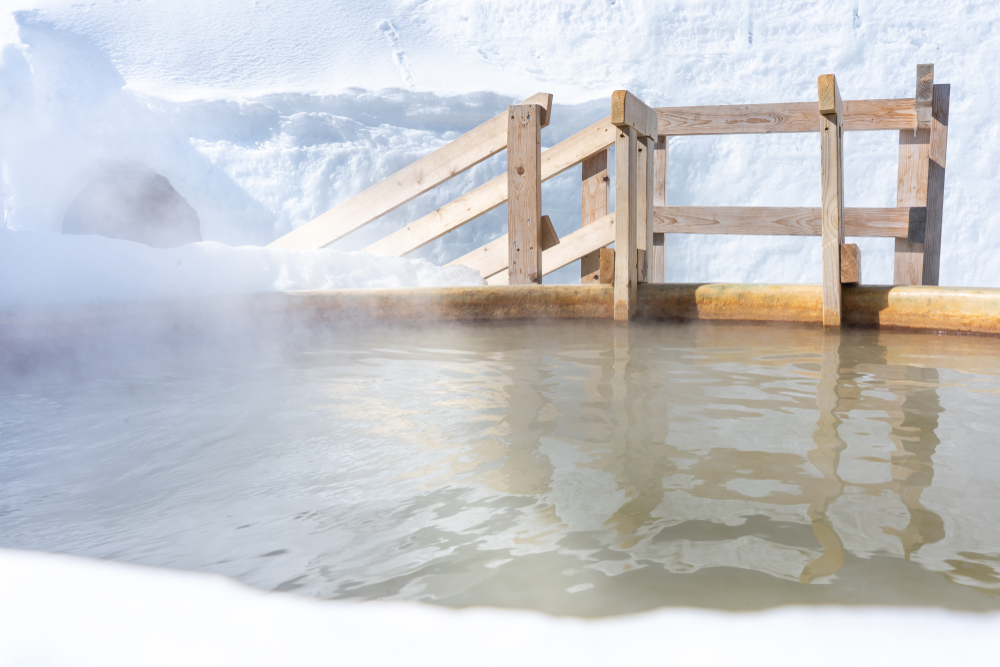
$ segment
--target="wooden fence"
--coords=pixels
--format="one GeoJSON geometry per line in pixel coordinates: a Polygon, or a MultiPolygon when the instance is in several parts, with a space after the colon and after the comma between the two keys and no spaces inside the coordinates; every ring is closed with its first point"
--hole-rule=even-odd
{"type": "Polygon", "coordinates": [[[540,131],[550,120],[552,96],[540,92],[272,243],[271,247],[306,249],[326,246],[502,150],[507,150],[507,172],[368,246],[365,250],[383,256],[403,256],[507,202],[509,233],[449,263],[473,267],[492,285],[541,283],[543,276],[580,259],[582,283],[614,283],[614,318],[627,321],[636,314],[638,282],[664,282],[666,234],[733,234],[821,236],[823,265],[823,323],[839,327],[842,314],[841,284],[861,282],[861,260],[857,245],[845,244],[845,236],[895,238],[894,283],[898,285],[938,285],[950,85],[933,83],[933,65],[918,65],[915,98],[876,100],[842,100],[833,74],[818,77],[818,102],[745,105],[651,108],[627,91],[616,91],[611,98],[611,115],[542,152],[540,131]],[[669,136],[758,133],[818,132],[821,144],[821,208],[667,206],[669,136]],[[843,204],[843,131],[899,131],[897,206],[892,208],[845,208],[843,204]],[[541,183],[582,162],[582,227],[559,240],[548,218],[542,215],[541,183]],[[614,146],[616,211],[608,212],[610,147],[614,146]]]}

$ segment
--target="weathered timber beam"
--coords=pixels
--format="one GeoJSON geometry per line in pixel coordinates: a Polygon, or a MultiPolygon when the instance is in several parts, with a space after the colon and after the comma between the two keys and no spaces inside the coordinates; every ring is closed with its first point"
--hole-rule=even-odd
{"type": "MultiPolygon", "coordinates": [[[[602,248],[615,241],[615,214],[612,213],[563,237],[558,244],[544,251],[542,255],[542,272],[546,275],[567,265],[589,253],[602,248]]],[[[492,285],[508,285],[508,275],[504,266],[491,276],[486,276],[487,284],[492,285]]],[[[457,264],[459,260],[450,264],[457,264]]],[[[503,246],[504,252],[507,246],[503,246]]]]}
{"type": "MultiPolygon", "coordinates": [[[[453,201],[365,248],[367,252],[383,256],[403,256],[415,250],[503,204],[507,199],[507,177],[503,174],[457,198],[453,201]]],[[[615,128],[607,117],[541,153],[541,178],[543,182],[565,171],[590,156],[613,145],[616,136],[615,128]]]]}
{"type": "MultiPolygon", "coordinates": [[[[508,114],[504,112],[431,153],[273,242],[267,247],[297,249],[312,249],[326,246],[406,203],[436,186],[505,149],[507,145],[508,114]]],[[[552,94],[538,93],[522,103],[543,106],[542,126],[547,125],[551,109],[552,94]]]]}
{"type": "MultiPolygon", "coordinates": [[[[677,107],[656,108],[659,134],[668,136],[697,135],[819,132],[819,120],[815,101],[797,103],[677,107]]],[[[915,98],[880,100],[844,100],[844,131],[897,130],[916,129],[918,124],[915,98]]]]}
{"type": "Polygon", "coordinates": [[[823,323],[825,327],[837,327],[841,326],[842,306],[841,258],[845,235],[844,191],[843,172],[843,126],[844,114],[841,96],[834,74],[825,74],[818,77],[818,104],[820,116],[821,164],[822,234],[823,323]]]}
{"type": "Polygon", "coordinates": [[[650,107],[626,90],[618,90],[613,93],[611,103],[611,123],[618,127],[630,126],[634,128],[640,137],[658,137],[658,122],[656,110],[650,107]]]}
{"type": "MultiPolygon", "coordinates": [[[[786,236],[821,236],[821,209],[817,207],[740,207],[658,206],[654,208],[655,218],[654,232],[659,233],[704,234],[779,235],[786,236]]],[[[845,235],[851,237],[870,237],[923,239],[926,209],[922,207],[895,207],[891,208],[845,208],[845,235]]]]}

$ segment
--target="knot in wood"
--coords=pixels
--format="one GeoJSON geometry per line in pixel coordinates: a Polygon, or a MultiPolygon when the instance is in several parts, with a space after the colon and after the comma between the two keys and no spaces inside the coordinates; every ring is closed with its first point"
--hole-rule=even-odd
{"type": "Polygon", "coordinates": [[[523,175],[525,170],[524,171],[524,167],[519,165],[516,169],[516,173],[519,175],[523,175]]]}

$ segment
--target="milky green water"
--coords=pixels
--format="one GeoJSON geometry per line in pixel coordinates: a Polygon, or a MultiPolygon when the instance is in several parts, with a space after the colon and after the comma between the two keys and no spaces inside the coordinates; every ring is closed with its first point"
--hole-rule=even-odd
{"type": "Polygon", "coordinates": [[[744,326],[556,322],[543,324],[451,325],[337,331],[278,349],[215,343],[174,342],[121,355],[115,363],[68,354],[40,363],[7,360],[0,389],[0,546],[55,551],[151,565],[223,573],[257,587],[325,598],[412,599],[452,606],[492,605],[584,616],[610,615],[676,605],[738,610],[804,603],[927,605],[969,610],[1000,609],[1000,340],[985,338],[744,326]]]}

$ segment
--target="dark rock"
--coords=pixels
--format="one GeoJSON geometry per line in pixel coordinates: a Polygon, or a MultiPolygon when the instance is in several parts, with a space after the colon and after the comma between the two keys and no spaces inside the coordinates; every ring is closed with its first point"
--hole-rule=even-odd
{"type": "Polygon", "coordinates": [[[173,187],[167,178],[138,162],[115,162],[102,165],[96,177],[86,185],[68,209],[63,221],[63,234],[95,234],[143,243],[156,248],[172,247],[201,240],[200,221],[197,213],[173,187]]]}

